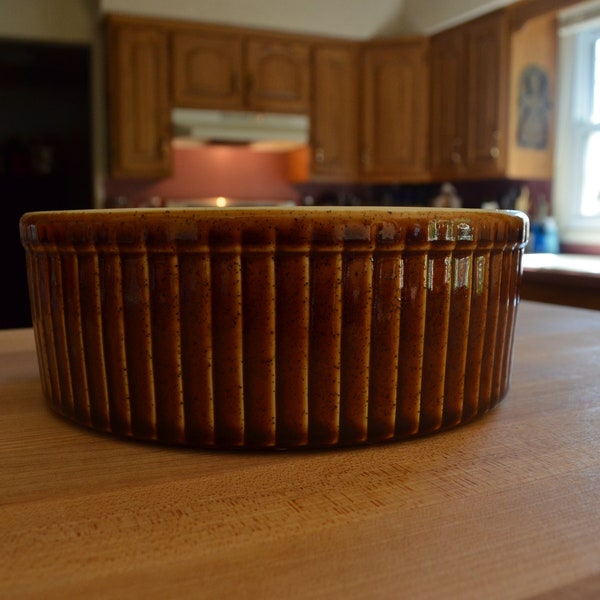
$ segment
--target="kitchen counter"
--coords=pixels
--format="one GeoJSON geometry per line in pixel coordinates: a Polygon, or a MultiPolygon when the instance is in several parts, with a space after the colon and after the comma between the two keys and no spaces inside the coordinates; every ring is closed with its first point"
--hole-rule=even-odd
{"type": "Polygon", "coordinates": [[[525,254],[523,260],[523,280],[521,296],[525,299],[600,310],[600,256],[567,254],[525,254]]]}
{"type": "Polygon", "coordinates": [[[600,594],[600,312],[523,301],[518,313],[512,386],[506,399],[487,415],[469,425],[412,441],[341,450],[264,452],[188,450],[127,441],[82,429],[49,412],[42,401],[32,330],[0,330],[0,597],[5,598],[323,598],[592,598],[600,594]]]}

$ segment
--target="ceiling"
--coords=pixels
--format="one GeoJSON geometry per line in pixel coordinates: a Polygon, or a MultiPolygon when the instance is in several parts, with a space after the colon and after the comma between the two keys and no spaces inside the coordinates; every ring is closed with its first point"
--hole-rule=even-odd
{"type": "Polygon", "coordinates": [[[202,21],[234,25],[358,39],[366,39],[413,33],[431,33],[509,4],[511,0],[255,0],[148,0],[99,0],[100,12],[119,12],[202,21]]]}

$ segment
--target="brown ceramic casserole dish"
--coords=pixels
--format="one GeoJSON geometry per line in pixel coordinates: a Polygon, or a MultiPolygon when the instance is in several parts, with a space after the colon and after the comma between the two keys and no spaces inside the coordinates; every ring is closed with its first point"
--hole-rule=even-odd
{"type": "Polygon", "coordinates": [[[134,438],[194,446],[227,448],[320,447],[378,442],[427,434],[467,422],[491,409],[506,394],[509,383],[522,254],[527,236],[527,217],[515,212],[439,209],[328,208],[183,209],[101,210],[28,213],[21,219],[21,236],[26,252],[34,328],[44,395],[53,410],[89,428],[134,438]]]}

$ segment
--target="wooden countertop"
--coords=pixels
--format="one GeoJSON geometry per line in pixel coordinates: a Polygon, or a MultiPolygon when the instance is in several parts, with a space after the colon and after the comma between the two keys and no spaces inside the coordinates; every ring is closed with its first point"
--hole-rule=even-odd
{"type": "Polygon", "coordinates": [[[600,256],[590,255],[558,254],[525,254],[523,258],[523,283],[520,296],[524,299],[600,310],[600,256]]]}
{"type": "Polygon", "coordinates": [[[50,413],[42,401],[31,330],[0,330],[0,597],[5,598],[395,598],[583,598],[600,596],[600,312],[523,301],[518,316],[512,386],[508,398],[481,420],[448,432],[407,442],[342,450],[278,452],[214,451],[175,449],[117,439],[82,429],[50,413]]]}

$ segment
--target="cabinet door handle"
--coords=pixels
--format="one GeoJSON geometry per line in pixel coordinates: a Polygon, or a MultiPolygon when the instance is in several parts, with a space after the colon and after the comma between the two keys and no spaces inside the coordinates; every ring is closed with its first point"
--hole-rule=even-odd
{"type": "Polygon", "coordinates": [[[490,155],[492,159],[497,160],[500,155],[500,149],[498,145],[498,142],[500,138],[500,132],[497,130],[493,130],[491,137],[491,142],[490,155]]]}
{"type": "Polygon", "coordinates": [[[368,168],[370,167],[372,162],[371,153],[370,151],[365,149],[362,153],[361,158],[361,160],[363,167],[368,168]]]}
{"type": "Polygon", "coordinates": [[[167,156],[169,152],[170,142],[170,140],[168,136],[161,136],[158,141],[158,154],[163,157],[167,156]]]}
{"type": "Polygon", "coordinates": [[[462,163],[462,157],[460,153],[456,151],[455,151],[451,153],[450,158],[452,163],[456,165],[462,163]]]}
{"type": "Polygon", "coordinates": [[[318,146],[315,149],[314,153],[315,161],[318,163],[323,163],[325,160],[325,152],[323,148],[324,147],[318,146]]]}

